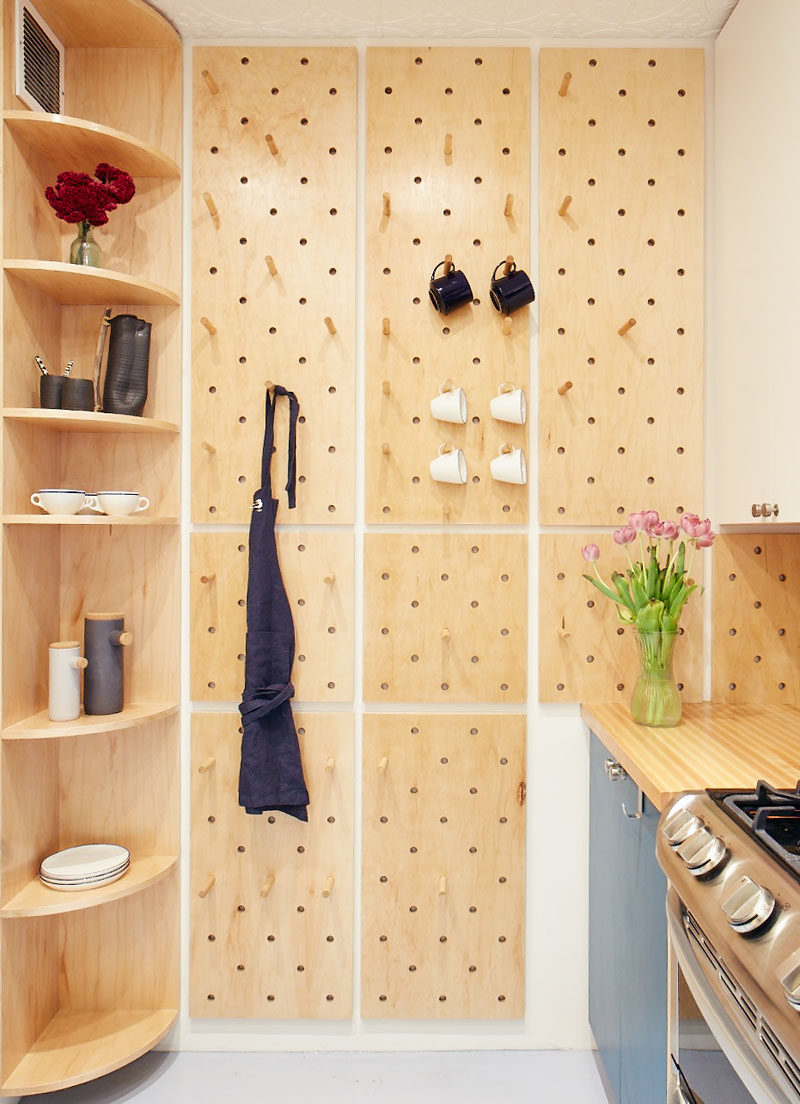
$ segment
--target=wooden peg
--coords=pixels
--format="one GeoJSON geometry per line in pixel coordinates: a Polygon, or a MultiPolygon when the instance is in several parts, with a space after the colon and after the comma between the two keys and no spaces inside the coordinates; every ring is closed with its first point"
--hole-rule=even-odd
{"type": "Polygon", "coordinates": [[[202,69],[201,74],[207,85],[212,95],[217,95],[219,91],[218,87],[208,69],[202,69]]]}
{"type": "Polygon", "coordinates": [[[278,148],[276,144],[272,134],[265,134],[265,140],[272,155],[275,156],[278,154],[278,148]]]}
{"type": "Polygon", "coordinates": [[[275,873],[270,873],[261,889],[260,894],[262,898],[267,898],[275,883],[276,879],[275,873]]]}
{"type": "Polygon", "coordinates": [[[514,259],[512,255],[508,255],[504,263],[503,276],[507,276],[510,274],[511,270],[514,265],[514,259]]]}
{"type": "Polygon", "coordinates": [[[377,766],[378,772],[382,774],[386,772],[387,767],[389,761],[387,756],[384,756],[379,759],[377,766]]]}
{"type": "Polygon", "coordinates": [[[216,572],[212,572],[200,576],[200,582],[203,584],[207,584],[214,581],[216,578],[216,572]]]}
{"type": "Polygon", "coordinates": [[[213,336],[217,333],[217,329],[207,317],[203,316],[199,319],[201,324],[206,329],[211,336],[213,336]]]}
{"type": "Polygon", "coordinates": [[[389,379],[384,379],[382,383],[382,391],[385,396],[391,395],[391,388],[389,379]]]}
{"type": "Polygon", "coordinates": [[[510,316],[505,316],[503,324],[503,334],[507,336],[511,335],[512,329],[512,320],[510,316]]]}
{"type": "Polygon", "coordinates": [[[384,317],[382,321],[382,332],[384,336],[390,336],[391,330],[390,321],[390,317],[384,317]]]}
{"type": "Polygon", "coordinates": [[[558,215],[562,217],[565,216],[572,201],[572,196],[566,194],[558,210],[558,215]]]}
{"type": "Polygon", "coordinates": [[[337,333],[337,329],[330,316],[326,316],[324,320],[326,326],[328,330],[331,335],[335,335],[337,333]]]}
{"type": "Polygon", "coordinates": [[[559,395],[562,396],[566,395],[569,390],[574,386],[571,380],[566,380],[557,390],[559,395]]]}
{"type": "Polygon", "coordinates": [[[201,447],[205,450],[211,455],[215,454],[217,450],[214,445],[206,441],[201,441],[201,447]]]}
{"type": "Polygon", "coordinates": [[[273,390],[275,386],[274,382],[268,379],[266,379],[264,386],[267,391],[273,390]]]}
{"type": "Polygon", "coordinates": [[[446,158],[452,156],[452,145],[453,139],[451,133],[446,133],[444,141],[444,154],[446,158]]]}
{"type": "Polygon", "coordinates": [[[451,391],[454,389],[455,385],[454,381],[448,377],[440,386],[440,393],[446,393],[451,391]]]}
{"type": "Polygon", "coordinates": [[[451,637],[449,629],[446,627],[441,628],[441,636],[444,641],[449,641],[451,637]]]}
{"type": "Polygon", "coordinates": [[[514,446],[507,442],[505,442],[500,446],[499,453],[503,455],[508,454],[514,451],[514,446]]]}
{"type": "Polygon", "coordinates": [[[332,584],[335,582],[336,576],[334,572],[330,570],[324,577],[324,582],[327,584],[332,584]]]}
{"type": "Polygon", "coordinates": [[[133,633],[129,631],[124,630],[120,632],[111,634],[111,643],[121,646],[130,646],[133,642],[133,633]]]}
{"type": "Polygon", "coordinates": [[[210,215],[213,220],[217,221],[219,217],[217,208],[213,199],[209,192],[203,192],[203,199],[206,204],[210,215]]]}
{"type": "Polygon", "coordinates": [[[438,887],[438,892],[439,896],[445,896],[447,893],[447,880],[446,876],[442,875],[439,880],[438,887]]]}
{"type": "Polygon", "coordinates": [[[198,895],[201,898],[205,898],[215,884],[216,878],[214,874],[210,874],[207,879],[203,887],[199,890],[198,895]]]}
{"type": "Polygon", "coordinates": [[[446,254],[444,261],[444,275],[447,275],[454,267],[452,255],[446,254]]]}
{"type": "Polygon", "coordinates": [[[512,217],[513,211],[514,196],[513,193],[509,193],[506,198],[504,210],[504,216],[508,218],[512,217]]]}
{"type": "Polygon", "coordinates": [[[326,759],[325,771],[330,773],[333,772],[335,765],[335,759],[332,755],[326,759]]]}
{"type": "Polygon", "coordinates": [[[391,200],[390,193],[384,192],[382,197],[383,201],[383,215],[386,217],[390,217],[391,213],[391,200]]]}
{"type": "Polygon", "coordinates": [[[629,318],[618,330],[618,334],[621,336],[625,336],[629,331],[632,327],[636,325],[636,318],[629,318]]]}
{"type": "Polygon", "coordinates": [[[563,76],[561,84],[558,91],[559,96],[563,97],[566,96],[572,76],[572,72],[565,72],[563,76]]]}
{"type": "Polygon", "coordinates": [[[561,625],[557,629],[557,633],[561,639],[565,639],[571,635],[570,631],[566,629],[565,616],[562,616],[561,621],[561,625]]]}
{"type": "Polygon", "coordinates": [[[325,898],[329,898],[333,889],[335,880],[334,875],[330,874],[326,879],[325,885],[322,891],[322,896],[325,898]]]}
{"type": "Polygon", "coordinates": [[[276,266],[274,260],[271,255],[266,255],[265,260],[268,270],[271,276],[276,276],[278,271],[276,266]]]}
{"type": "Polygon", "coordinates": [[[390,446],[387,442],[383,442],[381,448],[382,454],[388,456],[391,451],[390,446]]]}
{"type": "Polygon", "coordinates": [[[84,657],[78,657],[74,662],[74,667],[79,670],[85,670],[88,666],[88,660],[84,657]]]}
{"type": "Polygon", "coordinates": [[[198,766],[198,773],[202,774],[206,773],[215,765],[216,761],[215,756],[209,756],[205,761],[198,766]]]}

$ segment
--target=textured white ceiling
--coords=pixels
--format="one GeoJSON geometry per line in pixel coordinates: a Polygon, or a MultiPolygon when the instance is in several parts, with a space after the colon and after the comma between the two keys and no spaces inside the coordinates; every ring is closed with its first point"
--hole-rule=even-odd
{"type": "Polygon", "coordinates": [[[566,38],[623,38],[676,39],[716,37],[738,0],[326,0],[190,0],[156,0],[154,5],[169,18],[185,38],[351,39],[525,38],[545,41],[566,38]]]}

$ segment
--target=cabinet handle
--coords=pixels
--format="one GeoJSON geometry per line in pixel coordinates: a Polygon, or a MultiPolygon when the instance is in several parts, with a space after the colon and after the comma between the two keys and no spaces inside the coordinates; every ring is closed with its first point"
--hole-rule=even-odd
{"type": "Polygon", "coordinates": [[[779,504],[774,504],[764,503],[760,504],[754,503],[751,507],[751,513],[753,517],[779,517],[779,504]]]}
{"type": "Polygon", "coordinates": [[[604,765],[605,771],[609,780],[613,782],[623,780],[627,777],[627,773],[621,765],[610,757],[606,757],[604,765]]]}
{"type": "Polygon", "coordinates": [[[632,813],[628,812],[624,802],[621,805],[622,810],[627,819],[640,820],[643,815],[643,792],[641,788],[637,788],[637,805],[636,812],[632,813]]]}

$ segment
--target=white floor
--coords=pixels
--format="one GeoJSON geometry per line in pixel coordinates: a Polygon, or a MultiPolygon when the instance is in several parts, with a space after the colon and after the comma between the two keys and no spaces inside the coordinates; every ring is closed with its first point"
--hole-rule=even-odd
{"type": "Polygon", "coordinates": [[[475,1051],[469,1052],[383,1053],[150,1053],[129,1066],[92,1083],[35,1097],[40,1104],[115,1104],[120,1101],[147,1104],[244,1104],[253,1100],[300,1101],[306,1104],[480,1104],[495,1100],[507,1104],[607,1104],[591,1052],[574,1051],[475,1051]]]}

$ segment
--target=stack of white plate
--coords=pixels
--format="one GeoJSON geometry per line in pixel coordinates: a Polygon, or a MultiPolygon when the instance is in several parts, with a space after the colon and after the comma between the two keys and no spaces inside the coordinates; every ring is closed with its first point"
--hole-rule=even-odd
{"type": "Polygon", "coordinates": [[[113,844],[92,844],[68,848],[45,858],[40,864],[39,877],[44,884],[56,890],[71,891],[96,888],[110,883],[122,877],[130,865],[130,853],[126,848],[113,844]]]}

